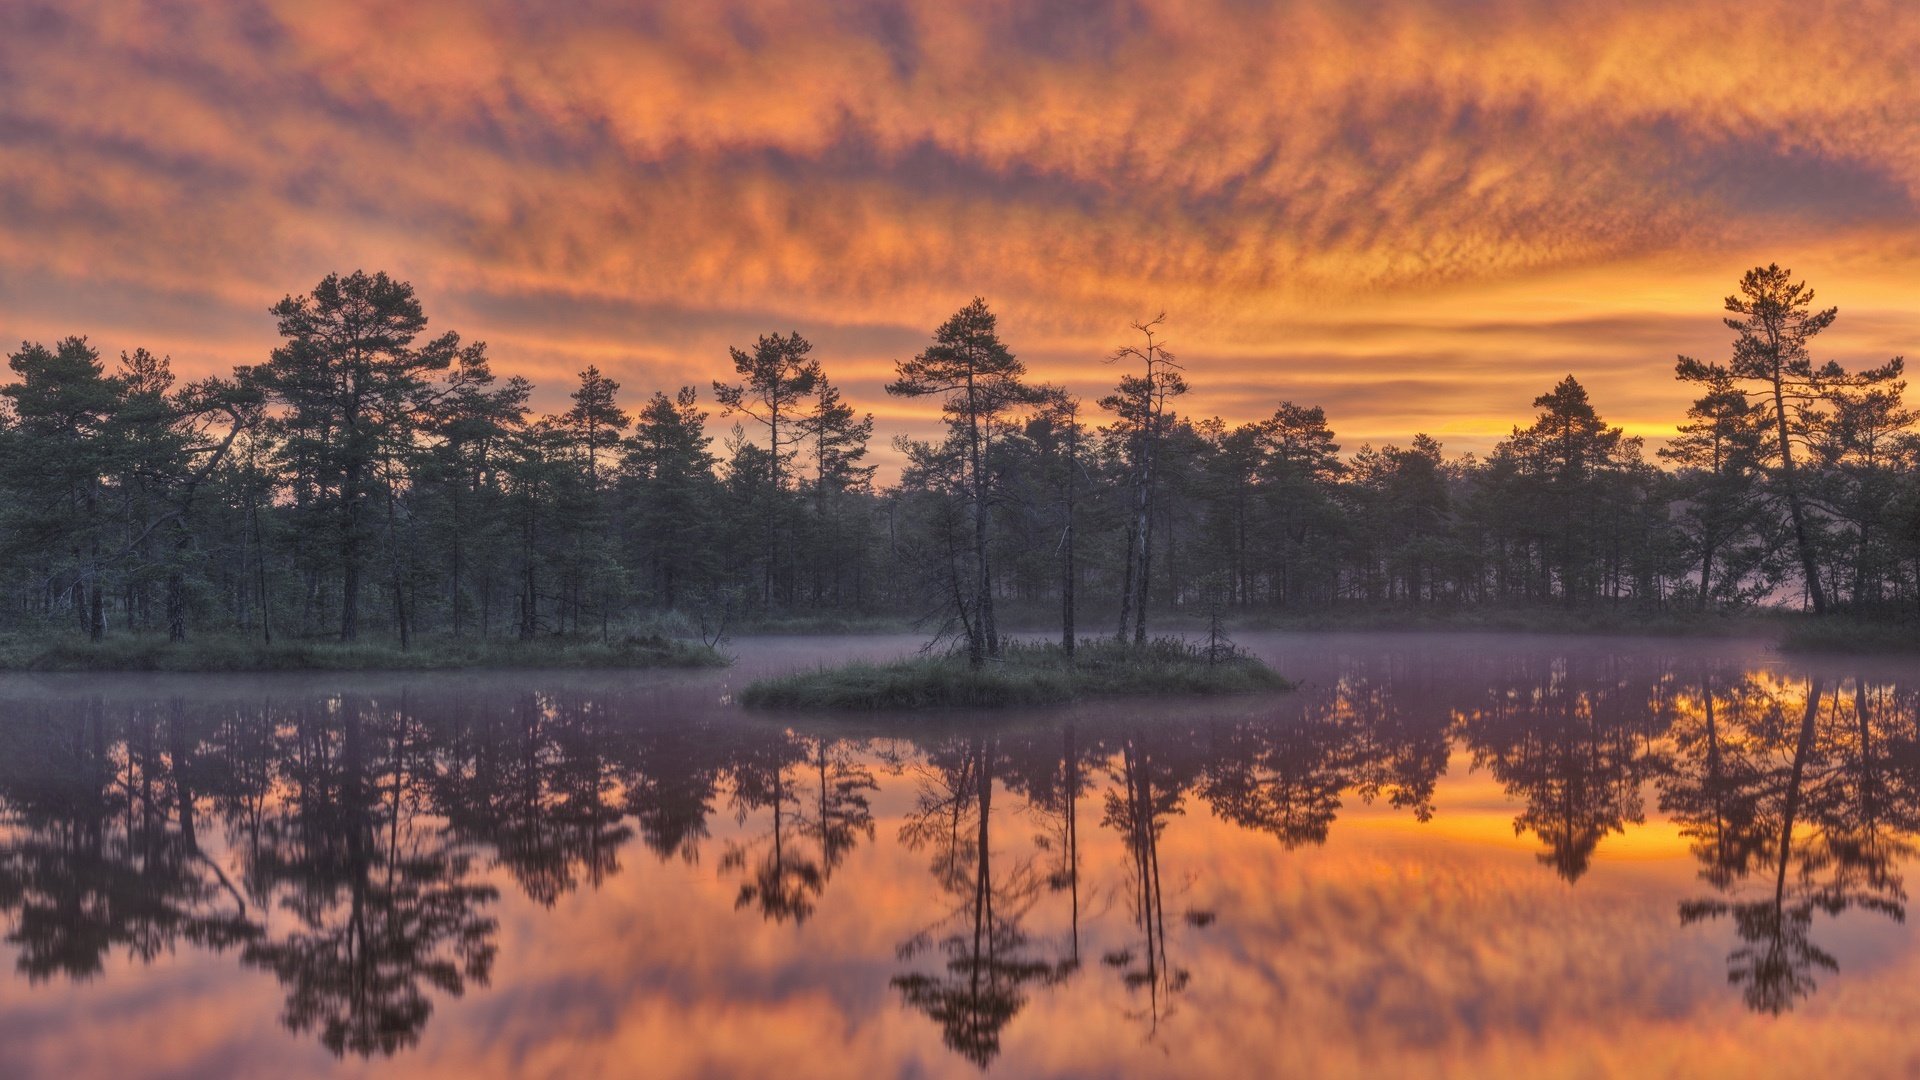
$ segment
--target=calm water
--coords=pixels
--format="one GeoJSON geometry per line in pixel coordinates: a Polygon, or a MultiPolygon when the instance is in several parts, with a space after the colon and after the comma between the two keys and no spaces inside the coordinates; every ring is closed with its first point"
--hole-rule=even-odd
{"type": "Polygon", "coordinates": [[[0,1071],[12,1076],[269,1075],[1246,1075],[1260,1070],[1322,1075],[1909,1075],[1920,1069],[1920,950],[1903,918],[1920,817],[1920,669],[1898,664],[1784,659],[1760,644],[1503,637],[1246,635],[1242,642],[1308,683],[1299,693],[1223,702],[1114,704],[982,719],[766,719],[730,705],[728,691],[762,670],[910,648],[908,640],[742,641],[740,667],[701,675],[528,674],[283,678],[16,677],[0,683],[0,1071]]]}

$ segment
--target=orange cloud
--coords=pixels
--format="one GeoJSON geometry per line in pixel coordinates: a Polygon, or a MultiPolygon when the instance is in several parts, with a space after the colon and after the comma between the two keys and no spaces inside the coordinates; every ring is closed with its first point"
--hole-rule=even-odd
{"type": "Polygon", "coordinates": [[[1485,449],[1546,385],[1571,369],[1589,381],[1604,413],[1640,432],[1670,427],[1686,396],[1669,378],[1672,353],[1724,351],[1716,304],[1745,265],[1776,258],[1809,275],[1844,312],[1832,346],[1846,360],[1878,360],[1920,337],[1909,286],[1920,263],[1920,85],[1909,77],[1920,15],[1893,0],[1828,5],[1815,15],[1784,0],[1566,5],[1532,0],[1246,4],[1215,0],[1049,5],[882,0],[831,7],[800,3],[244,3],[28,0],[0,13],[0,337],[90,332],[102,346],[165,348],[187,370],[258,359],[272,342],[265,305],[335,269],[381,266],[416,282],[437,322],[493,342],[502,367],[538,376],[549,404],[586,362],[612,370],[633,393],[711,376],[726,347],[778,326],[806,331],[865,406],[881,410],[881,372],[967,297],[986,294],[1037,373],[1094,393],[1112,374],[1092,364],[1136,317],[1165,307],[1197,388],[1193,410],[1251,419],[1283,397],[1324,402],[1347,444],[1440,431],[1456,449],[1485,449]]]}

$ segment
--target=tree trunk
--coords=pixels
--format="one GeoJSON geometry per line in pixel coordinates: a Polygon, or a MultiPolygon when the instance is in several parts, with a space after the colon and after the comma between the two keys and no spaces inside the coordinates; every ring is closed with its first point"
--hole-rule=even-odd
{"type": "Polygon", "coordinates": [[[169,641],[178,643],[186,640],[186,612],[185,591],[183,575],[175,568],[168,573],[166,584],[166,610],[169,641]]]}
{"type": "Polygon", "coordinates": [[[1826,593],[1820,578],[1814,552],[1809,538],[1805,512],[1798,488],[1782,387],[1777,374],[1772,381],[1777,436],[1781,458],[1781,481],[1787,498],[1797,546],[1811,604],[1816,614],[1825,614],[1827,609],[1826,593]]]}
{"type": "Polygon", "coordinates": [[[1146,463],[1146,480],[1140,484],[1140,574],[1135,587],[1139,592],[1139,599],[1133,603],[1133,643],[1143,647],[1146,642],[1146,601],[1152,589],[1152,570],[1154,566],[1154,497],[1151,492],[1154,481],[1154,459],[1149,454],[1146,463]]]}
{"type": "Polygon", "coordinates": [[[1061,588],[1062,604],[1062,649],[1070,659],[1074,654],[1076,630],[1075,625],[1075,511],[1072,473],[1074,465],[1070,455],[1066,484],[1066,520],[1063,539],[1063,555],[1061,588]]]}
{"type": "Polygon", "coordinates": [[[1703,541],[1703,549],[1700,592],[1697,601],[1697,609],[1703,611],[1707,610],[1710,585],[1710,578],[1714,553],[1718,542],[1710,538],[1703,541]]]}
{"type": "Polygon", "coordinates": [[[1813,679],[1809,685],[1808,698],[1788,781],[1780,838],[1780,844],[1775,886],[1775,905],[1780,904],[1784,898],[1792,834],[1798,813],[1804,774],[1813,741],[1821,691],[1820,679],[1813,679]]]}
{"type": "Polygon", "coordinates": [[[520,636],[524,641],[534,638],[537,626],[537,604],[536,575],[533,556],[534,548],[534,535],[532,523],[530,519],[523,531],[523,585],[520,636]]]}
{"type": "Polygon", "coordinates": [[[97,565],[90,566],[89,572],[92,582],[89,591],[89,601],[87,614],[89,638],[94,642],[99,642],[104,639],[105,623],[102,591],[98,576],[97,565]]]}
{"type": "Polygon", "coordinates": [[[404,652],[410,648],[410,636],[408,614],[404,587],[400,579],[396,577],[392,584],[397,629],[400,649],[404,652]]]}
{"type": "Polygon", "coordinates": [[[451,558],[450,593],[452,636],[457,639],[461,637],[463,628],[461,595],[463,562],[462,521],[459,493],[464,483],[458,482],[452,485],[451,504],[453,526],[451,558]]]}
{"type": "Polygon", "coordinates": [[[975,667],[982,666],[987,655],[998,655],[997,637],[993,631],[991,578],[988,556],[988,524],[987,487],[983,465],[984,454],[978,414],[978,404],[970,375],[967,388],[969,417],[969,467],[971,476],[974,543],[977,571],[974,614],[970,629],[970,664],[975,667]]]}
{"type": "Polygon", "coordinates": [[[248,483],[248,512],[251,520],[255,551],[256,590],[264,642],[269,647],[272,643],[270,623],[271,613],[267,584],[264,544],[258,515],[257,498],[253,485],[248,483]]]}
{"type": "Polygon", "coordinates": [[[360,508],[358,498],[360,466],[357,462],[347,465],[342,483],[342,519],[341,553],[343,565],[343,592],[339,638],[343,642],[350,642],[356,639],[358,626],[357,609],[361,570],[358,520],[360,508]]]}

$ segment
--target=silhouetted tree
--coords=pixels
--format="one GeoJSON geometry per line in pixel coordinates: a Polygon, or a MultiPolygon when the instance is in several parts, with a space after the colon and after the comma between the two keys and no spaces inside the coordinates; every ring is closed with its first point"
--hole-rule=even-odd
{"type": "Polygon", "coordinates": [[[1133,504],[1122,576],[1119,640],[1126,641],[1131,620],[1133,642],[1145,645],[1152,550],[1153,498],[1159,454],[1175,420],[1169,403],[1189,390],[1180,365],[1158,336],[1165,319],[1164,312],[1153,319],[1130,324],[1143,338],[1142,344],[1120,346],[1110,355],[1109,361],[1139,361],[1141,372],[1123,375],[1114,393],[1100,400],[1101,406],[1117,415],[1111,434],[1124,445],[1123,453],[1129,467],[1133,504]]]}
{"type": "Polygon", "coordinates": [[[1765,412],[1741,391],[1725,368],[1709,368],[1702,372],[1705,393],[1693,402],[1676,436],[1658,454],[1682,468],[1678,479],[1683,500],[1680,513],[1700,573],[1695,605],[1704,610],[1715,596],[1737,603],[1749,595],[1742,582],[1766,554],[1760,515],[1763,505],[1758,483],[1763,454],[1765,412]]]}
{"type": "Polygon", "coordinates": [[[719,460],[709,451],[711,441],[702,428],[707,414],[698,409],[694,387],[682,387],[672,400],[658,391],[640,413],[624,457],[623,502],[627,510],[627,549],[631,566],[644,571],[657,604],[670,610],[677,606],[689,586],[707,585],[718,568],[712,552],[720,489],[713,471],[719,460]]]}
{"type": "Polygon", "coordinates": [[[1881,367],[1850,375],[1834,362],[1816,364],[1809,349],[1810,340],[1833,325],[1838,308],[1814,309],[1815,292],[1803,282],[1793,282],[1790,270],[1771,264],[1749,270],[1742,278],[1737,294],[1727,297],[1724,308],[1736,317],[1723,320],[1737,334],[1730,363],[1724,367],[1681,356],[1675,369],[1680,380],[1712,385],[1729,381],[1741,386],[1767,412],[1766,467],[1773,486],[1786,506],[1808,596],[1816,614],[1828,610],[1828,593],[1819,572],[1816,532],[1800,471],[1811,439],[1826,420],[1821,402],[1835,389],[1869,387],[1898,379],[1903,365],[1898,357],[1881,367]]]}
{"type": "Polygon", "coordinates": [[[329,555],[341,572],[340,640],[353,641],[359,629],[359,600],[373,522],[370,517],[383,458],[408,451],[414,434],[441,395],[433,379],[452,364],[460,350],[459,336],[450,332],[417,349],[413,344],[428,322],[410,284],[358,271],[348,276],[328,275],[309,294],[286,298],[272,308],[285,343],[251,375],[281,409],[272,419],[285,467],[292,476],[296,503],[333,538],[329,555]]]}
{"type": "Polygon", "coordinates": [[[781,523],[786,510],[791,466],[807,433],[801,412],[802,402],[814,393],[823,376],[819,362],[810,358],[812,344],[796,333],[762,335],[751,352],[732,347],[729,351],[740,383],[713,382],[713,389],[725,415],[739,413],[751,418],[767,430],[766,472],[759,510],[764,532],[763,603],[774,603],[781,543],[781,523]]]}
{"type": "Polygon", "coordinates": [[[996,488],[989,466],[998,425],[1009,410],[1041,401],[1039,394],[1024,382],[1025,368],[998,338],[997,322],[983,299],[977,298],[936,329],[933,344],[912,359],[896,362],[896,380],[887,386],[887,393],[909,397],[939,396],[957,453],[952,458],[963,469],[959,489],[965,493],[971,515],[974,582],[970,595],[956,595],[968,636],[970,661],[975,668],[1000,654],[1000,642],[994,618],[989,519],[996,488]]]}

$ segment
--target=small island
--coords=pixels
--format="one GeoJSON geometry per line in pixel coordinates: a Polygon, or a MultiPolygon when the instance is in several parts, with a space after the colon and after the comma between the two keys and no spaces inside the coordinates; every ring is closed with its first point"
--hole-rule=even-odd
{"type": "Polygon", "coordinates": [[[978,666],[971,665],[965,652],[927,653],[887,662],[858,662],[762,679],[748,685],[738,699],[751,707],[863,711],[900,710],[952,707],[982,708],[1058,704],[1094,697],[1214,695],[1290,690],[1295,685],[1249,653],[1217,640],[1193,644],[1172,637],[1137,645],[1086,640],[1070,651],[1057,643],[1006,642],[1000,656],[978,666]]]}

